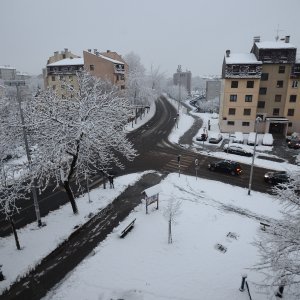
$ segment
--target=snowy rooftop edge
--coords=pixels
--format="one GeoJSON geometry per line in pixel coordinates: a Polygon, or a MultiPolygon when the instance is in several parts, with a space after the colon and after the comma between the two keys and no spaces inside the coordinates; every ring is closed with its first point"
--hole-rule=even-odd
{"type": "Polygon", "coordinates": [[[262,62],[257,60],[254,54],[252,53],[230,53],[230,56],[228,57],[225,56],[225,60],[226,64],[262,64],[262,62]]]}
{"type": "Polygon", "coordinates": [[[100,57],[111,62],[118,64],[123,64],[124,66],[124,62],[119,61],[108,57],[104,55],[99,53],[97,56],[96,54],[89,52],[86,53],[92,54],[98,57],[100,57]]]}
{"type": "Polygon", "coordinates": [[[285,41],[266,41],[264,42],[257,42],[255,43],[259,49],[292,49],[296,48],[293,44],[284,42],[285,41]]]}
{"type": "Polygon", "coordinates": [[[84,65],[84,61],[83,58],[67,58],[60,60],[56,62],[46,65],[48,66],[55,66],[72,65],[84,65]]]}

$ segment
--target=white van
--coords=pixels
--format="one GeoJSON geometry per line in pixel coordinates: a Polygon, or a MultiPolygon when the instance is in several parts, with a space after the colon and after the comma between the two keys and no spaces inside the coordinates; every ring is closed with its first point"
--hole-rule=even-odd
{"type": "MultiPolygon", "coordinates": [[[[254,132],[250,132],[248,136],[247,144],[250,145],[252,145],[252,147],[255,143],[255,139],[256,133],[254,132]]],[[[258,145],[258,138],[256,141],[256,145],[258,145]]]]}

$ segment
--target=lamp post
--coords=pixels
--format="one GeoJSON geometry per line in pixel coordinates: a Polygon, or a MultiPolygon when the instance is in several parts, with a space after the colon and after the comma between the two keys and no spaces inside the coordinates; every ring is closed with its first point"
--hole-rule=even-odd
{"type": "MultiPolygon", "coordinates": [[[[21,99],[19,90],[19,86],[25,86],[25,81],[23,80],[8,80],[10,81],[5,81],[4,84],[10,86],[15,86],[17,90],[17,98],[19,109],[22,127],[23,133],[23,137],[25,146],[26,154],[29,166],[29,169],[31,169],[31,164],[32,160],[31,159],[31,155],[29,150],[29,146],[27,136],[26,129],[22,107],[21,99]]],[[[44,225],[41,220],[39,207],[36,189],[37,181],[36,183],[36,178],[34,178],[34,183],[31,189],[32,195],[33,195],[34,205],[37,221],[39,227],[40,227],[44,225]]]]}
{"type": "Polygon", "coordinates": [[[179,84],[179,89],[178,102],[177,115],[179,115],[179,111],[181,98],[181,65],[178,65],[177,73],[179,74],[178,77],[179,75],[178,86],[179,84]]]}
{"type": "Polygon", "coordinates": [[[250,175],[249,184],[248,195],[252,194],[251,193],[251,189],[253,173],[253,169],[255,156],[256,149],[257,137],[258,123],[259,123],[263,120],[259,117],[257,117],[255,121],[255,135],[254,148],[253,152],[251,168],[250,175]]]}

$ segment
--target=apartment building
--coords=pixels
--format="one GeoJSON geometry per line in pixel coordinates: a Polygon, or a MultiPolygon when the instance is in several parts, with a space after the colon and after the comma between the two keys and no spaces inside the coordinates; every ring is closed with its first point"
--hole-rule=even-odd
{"type": "Polygon", "coordinates": [[[92,53],[92,50],[83,51],[83,57],[80,57],[72,53],[67,49],[63,50],[60,54],[57,50],[48,60],[46,68],[43,71],[45,87],[51,87],[63,98],[68,97],[72,97],[72,95],[67,95],[64,82],[68,82],[76,90],[77,86],[78,86],[76,73],[79,71],[85,70],[96,77],[108,80],[121,89],[125,89],[125,77],[129,67],[118,53],[109,51],[100,54],[96,48],[92,53]]]}
{"type": "Polygon", "coordinates": [[[300,131],[300,97],[299,92],[300,88],[299,84],[300,76],[300,63],[296,58],[297,48],[290,43],[290,37],[288,35],[283,39],[272,42],[264,42],[260,41],[260,37],[255,37],[253,46],[250,53],[232,53],[228,49],[223,61],[219,119],[220,123],[220,128],[222,132],[231,132],[240,131],[247,133],[254,131],[257,117],[260,117],[262,121],[257,124],[257,131],[263,133],[270,133],[283,135],[295,131],[300,131]]]}
{"type": "Polygon", "coordinates": [[[191,71],[188,71],[188,70],[184,72],[181,70],[181,66],[179,65],[176,73],[173,74],[173,81],[174,85],[179,85],[179,84],[184,87],[185,87],[189,95],[191,95],[191,83],[192,75],[191,71]]]}

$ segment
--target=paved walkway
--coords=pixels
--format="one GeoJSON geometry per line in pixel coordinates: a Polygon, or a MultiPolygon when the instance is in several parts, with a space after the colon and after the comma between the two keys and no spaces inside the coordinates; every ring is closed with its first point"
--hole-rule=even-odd
{"type": "Polygon", "coordinates": [[[22,300],[35,300],[40,299],[46,295],[46,293],[58,283],[85,258],[89,255],[98,244],[106,238],[119,223],[125,219],[136,206],[140,204],[142,199],[141,192],[146,189],[160,182],[165,177],[155,173],[145,174],[135,185],[129,187],[109,205],[92,218],[85,224],[73,232],[67,240],[41,261],[39,265],[26,276],[20,279],[17,283],[13,284],[9,291],[3,293],[0,297],[1,300],[7,299],[22,300]]]}

